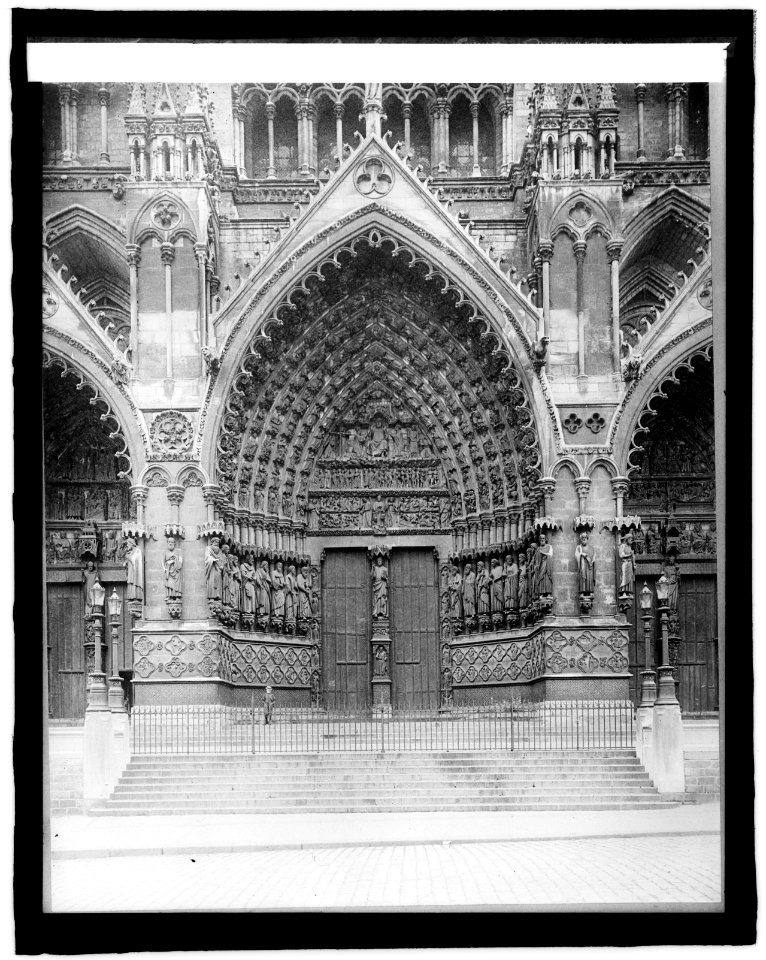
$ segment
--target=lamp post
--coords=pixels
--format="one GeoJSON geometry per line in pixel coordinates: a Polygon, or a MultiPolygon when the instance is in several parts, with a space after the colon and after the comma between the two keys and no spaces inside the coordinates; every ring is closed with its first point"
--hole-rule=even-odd
{"type": "Polygon", "coordinates": [[[641,617],[643,624],[645,655],[645,668],[641,673],[642,681],[641,698],[640,707],[652,707],[657,699],[656,674],[652,668],[651,645],[651,615],[652,598],[651,591],[645,582],[640,594],[640,601],[641,617]]]}
{"type": "Polygon", "coordinates": [[[86,712],[99,712],[108,710],[106,676],[102,669],[102,650],[105,590],[97,579],[91,591],[92,603],[90,617],[92,621],[94,630],[94,659],[93,670],[89,677],[87,691],[87,703],[86,712]]]}
{"type": "Polygon", "coordinates": [[[112,674],[109,678],[108,701],[109,708],[112,713],[124,713],[124,700],[121,680],[117,667],[117,647],[119,639],[119,632],[121,621],[122,601],[114,588],[107,601],[111,634],[112,656],[112,674]]]}
{"type": "Polygon", "coordinates": [[[672,668],[669,662],[668,622],[668,599],[669,581],[663,572],[656,584],[656,591],[660,620],[662,643],[662,663],[658,670],[659,676],[659,693],[656,704],[678,704],[676,696],[672,668]]]}

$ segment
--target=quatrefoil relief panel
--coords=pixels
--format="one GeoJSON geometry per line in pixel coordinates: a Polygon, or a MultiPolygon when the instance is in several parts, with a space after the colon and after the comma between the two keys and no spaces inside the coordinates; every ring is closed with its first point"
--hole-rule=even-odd
{"type": "Polygon", "coordinates": [[[358,166],[355,176],[354,182],[357,189],[364,197],[375,198],[384,196],[391,190],[394,180],[393,168],[381,158],[377,157],[370,157],[358,166]]]}
{"type": "Polygon", "coordinates": [[[171,201],[161,201],[152,209],[152,218],[155,224],[162,229],[167,230],[171,229],[181,221],[182,217],[181,213],[177,205],[171,201]]]}

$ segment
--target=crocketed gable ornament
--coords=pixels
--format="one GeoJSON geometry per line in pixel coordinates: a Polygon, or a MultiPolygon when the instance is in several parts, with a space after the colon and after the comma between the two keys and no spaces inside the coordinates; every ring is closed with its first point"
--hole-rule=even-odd
{"type": "Polygon", "coordinates": [[[354,180],[356,188],[363,196],[375,199],[386,195],[392,189],[394,178],[393,169],[381,157],[368,157],[357,169],[354,180]]]}
{"type": "Polygon", "coordinates": [[[152,446],[156,453],[182,453],[190,448],[193,437],[193,429],[191,421],[181,412],[171,410],[161,412],[154,417],[150,431],[152,446]]]}

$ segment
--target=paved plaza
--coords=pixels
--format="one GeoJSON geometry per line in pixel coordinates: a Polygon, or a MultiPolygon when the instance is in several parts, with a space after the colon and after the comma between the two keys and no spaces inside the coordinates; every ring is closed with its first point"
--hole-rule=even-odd
{"type": "Polygon", "coordinates": [[[232,910],[481,907],[500,909],[527,905],[568,907],[632,905],[638,909],[689,903],[695,909],[716,909],[722,896],[718,804],[662,811],[610,812],[599,814],[496,814],[411,817],[373,814],[350,818],[324,816],[73,818],[53,820],[53,911],[58,912],[232,910]]]}

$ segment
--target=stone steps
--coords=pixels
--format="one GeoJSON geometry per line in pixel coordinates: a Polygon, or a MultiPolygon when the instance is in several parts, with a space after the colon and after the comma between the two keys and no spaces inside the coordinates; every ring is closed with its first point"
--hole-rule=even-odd
{"type": "Polygon", "coordinates": [[[627,750],[574,752],[416,752],[375,755],[370,753],[203,756],[198,755],[134,756],[110,798],[90,810],[93,815],[119,815],[193,813],[384,812],[418,812],[443,810],[582,810],[655,808],[673,805],[661,798],[634,754],[627,750]]]}

